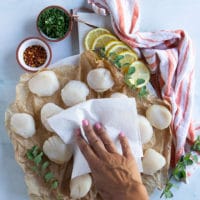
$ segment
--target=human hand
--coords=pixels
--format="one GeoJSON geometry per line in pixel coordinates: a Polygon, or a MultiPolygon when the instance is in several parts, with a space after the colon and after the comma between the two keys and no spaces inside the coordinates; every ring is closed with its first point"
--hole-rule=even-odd
{"type": "Polygon", "coordinates": [[[76,137],[77,143],[81,151],[85,157],[91,169],[95,184],[97,189],[101,196],[105,200],[136,200],[134,199],[147,200],[148,196],[146,189],[142,183],[141,177],[139,172],[137,166],[136,162],[133,156],[127,139],[123,133],[120,133],[119,137],[122,149],[123,155],[120,155],[117,151],[115,146],[108,136],[105,130],[99,122],[95,124],[94,129],[87,120],[83,120],[83,128],[88,140],[88,144],[81,135],[80,129],[76,130],[76,137]]]}

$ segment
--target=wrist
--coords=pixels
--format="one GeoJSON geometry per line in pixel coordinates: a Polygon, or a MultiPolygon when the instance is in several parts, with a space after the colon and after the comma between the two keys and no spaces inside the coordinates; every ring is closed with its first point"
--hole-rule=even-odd
{"type": "Polygon", "coordinates": [[[120,192],[120,190],[115,196],[115,197],[109,199],[112,200],[133,200],[137,199],[144,200],[149,200],[148,194],[146,189],[144,185],[139,183],[138,183],[136,184],[135,184],[131,187],[129,187],[120,192]]]}

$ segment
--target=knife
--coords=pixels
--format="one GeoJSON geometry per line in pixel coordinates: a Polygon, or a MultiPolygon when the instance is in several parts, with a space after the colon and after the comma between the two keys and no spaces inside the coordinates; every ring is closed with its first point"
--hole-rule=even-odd
{"type": "Polygon", "coordinates": [[[76,55],[80,53],[80,51],[78,39],[78,22],[75,20],[74,15],[74,10],[72,9],[70,9],[70,12],[72,19],[73,24],[72,29],[71,35],[72,41],[72,55],[76,55]]]}

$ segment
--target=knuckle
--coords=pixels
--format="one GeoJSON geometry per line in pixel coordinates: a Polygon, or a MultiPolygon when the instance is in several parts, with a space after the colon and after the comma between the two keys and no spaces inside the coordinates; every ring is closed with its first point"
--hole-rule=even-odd
{"type": "Polygon", "coordinates": [[[112,148],[112,144],[110,143],[104,143],[104,145],[107,149],[111,149],[112,148]]]}
{"type": "Polygon", "coordinates": [[[85,128],[85,134],[90,137],[93,136],[94,132],[91,126],[89,126],[85,128]]]}

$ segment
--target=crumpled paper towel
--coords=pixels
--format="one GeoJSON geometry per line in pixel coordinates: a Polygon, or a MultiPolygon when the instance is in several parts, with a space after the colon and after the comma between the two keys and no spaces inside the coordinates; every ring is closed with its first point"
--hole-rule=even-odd
{"type": "Polygon", "coordinates": [[[142,147],[137,119],[137,114],[136,103],[134,98],[105,98],[101,99],[92,99],[69,108],[54,116],[49,118],[48,122],[50,126],[60,137],[66,144],[73,144],[74,148],[74,161],[72,173],[71,179],[72,178],[91,172],[87,162],[82,154],[79,149],[74,140],[74,130],[80,127],[84,137],[84,132],[82,128],[82,120],[87,119],[92,124],[99,122],[103,124],[107,131],[110,137],[115,144],[120,154],[121,152],[121,148],[118,137],[119,133],[123,131],[127,137],[132,150],[132,152],[137,162],[139,170],[142,171],[141,158],[143,156],[142,147]]]}

